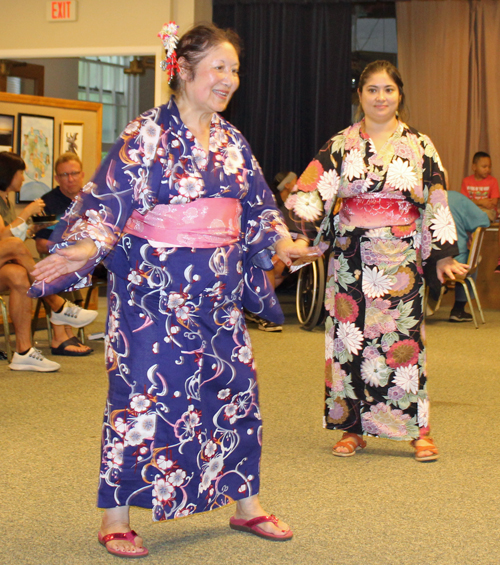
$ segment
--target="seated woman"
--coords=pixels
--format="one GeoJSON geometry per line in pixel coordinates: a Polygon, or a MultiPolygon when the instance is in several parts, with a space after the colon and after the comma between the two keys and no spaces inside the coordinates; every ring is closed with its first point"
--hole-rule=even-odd
{"type": "MultiPolygon", "coordinates": [[[[40,351],[32,347],[31,338],[31,299],[26,295],[33,279],[30,274],[36,263],[24,242],[28,229],[26,220],[43,210],[43,203],[40,198],[29,204],[17,215],[8,197],[9,193],[19,191],[24,179],[25,162],[15,154],[7,152],[0,152],[0,291],[10,290],[9,309],[16,336],[16,350],[10,368],[14,370],[33,370],[45,372],[58,370],[60,365],[44,358],[40,351]]],[[[82,309],[56,295],[51,295],[43,298],[52,311],[50,320],[53,326],[52,353],[59,354],[63,350],[66,355],[85,355],[91,352],[90,348],[73,343],[69,343],[65,326],[84,327],[96,318],[97,312],[82,309]]]]}

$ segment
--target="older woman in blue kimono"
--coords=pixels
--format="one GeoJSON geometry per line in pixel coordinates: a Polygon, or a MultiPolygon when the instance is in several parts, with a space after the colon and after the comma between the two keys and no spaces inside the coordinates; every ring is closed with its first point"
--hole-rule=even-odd
{"type": "Polygon", "coordinates": [[[223,111],[238,87],[239,45],[237,36],[210,25],[198,25],[181,38],[174,58],[176,24],[166,24],[161,35],[170,56],[165,65],[173,74],[172,88],[175,94],[166,105],[149,110],[130,123],[96,173],[67,211],[63,243],[55,245],[50,256],[38,264],[33,294],[47,293],[53,286],[75,288],[86,284],[93,267],[103,259],[109,271],[106,350],[109,390],[104,420],[98,506],[105,509],[98,540],[112,553],[131,558],[148,554],[141,540],[129,526],[129,506],[152,508],[153,520],[164,520],[210,510],[237,500],[236,512],[229,526],[273,540],[287,540],[293,536],[288,526],[262,510],[258,497],[262,427],[252,349],[242,310],[243,306],[278,323],[283,320],[279,305],[261,267],[271,268],[270,249],[287,263],[306,251],[293,243],[245,137],[217,113],[223,111]]]}

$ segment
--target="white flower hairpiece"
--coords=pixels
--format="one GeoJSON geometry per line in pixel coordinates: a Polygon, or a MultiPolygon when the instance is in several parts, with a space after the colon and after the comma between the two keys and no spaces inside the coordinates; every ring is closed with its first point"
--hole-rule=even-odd
{"type": "Polygon", "coordinates": [[[175,50],[179,39],[177,34],[179,27],[175,22],[172,21],[164,25],[158,35],[161,39],[166,52],[166,57],[160,64],[162,70],[166,71],[168,75],[168,83],[170,83],[174,76],[176,71],[180,70],[178,65],[176,52],[175,50]]]}

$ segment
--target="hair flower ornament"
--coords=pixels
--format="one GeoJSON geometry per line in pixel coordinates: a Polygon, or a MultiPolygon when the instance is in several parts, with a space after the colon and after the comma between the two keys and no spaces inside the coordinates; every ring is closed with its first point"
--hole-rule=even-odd
{"type": "Polygon", "coordinates": [[[162,70],[166,71],[168,76],[169,85],[176,72],[180,70],[178,65],[176,52],[175,50],[179,39],[177,35],[179,27],[175,22],[172,21],[164,25],[158,35],[161,39],[166,52],[166,57],[160,64],[162,70]]]}

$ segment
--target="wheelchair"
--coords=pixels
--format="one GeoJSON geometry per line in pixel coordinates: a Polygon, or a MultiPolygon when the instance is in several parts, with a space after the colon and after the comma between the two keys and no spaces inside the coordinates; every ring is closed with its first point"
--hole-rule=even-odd
{"type": "Polygon", "coordinates": [[[301,268],[298,273],[296,292],[296,310],[298,319],[302,329],[307,331],[311,331],[318,325],[323,323],[326,316],[324,305],[326,277],[329,254],[325,252],[325,255],[317,260],[301,268]]]}

